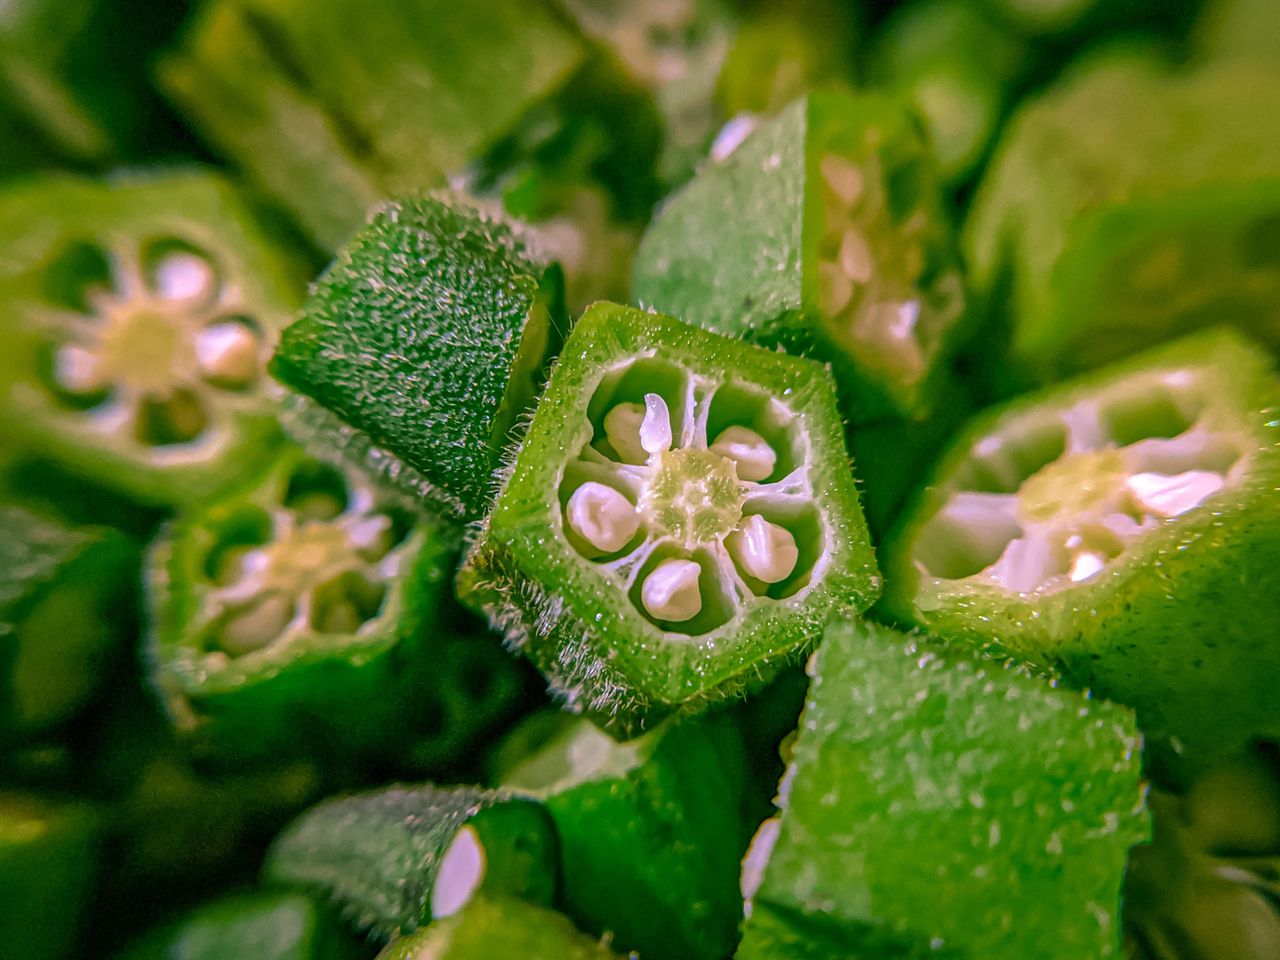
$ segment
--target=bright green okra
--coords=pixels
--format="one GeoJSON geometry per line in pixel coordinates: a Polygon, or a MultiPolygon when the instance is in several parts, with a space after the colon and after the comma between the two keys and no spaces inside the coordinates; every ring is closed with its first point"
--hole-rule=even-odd
{"type": "Polygon", "coordinates": [[[1003,649],[1061,673],[1069,682],[1134,707],[1147,735],[1172,736],[1188,750],[1235,751],[1256,736],[1280,736],[1274,701],[1280,666],[1272,639],[1280,610],[1280,546],[1267,519],[1276,513],[1280,454],[1280,388],[1266,352],[1227,331],[1209,331],[987,412],[976,419],[946,455],[884,553],[887,607],[900,617],[946,637],[1003,649]]]}
{"type": "Polygon", "coordinates": [[[340,449],[447,517],[474,519],[484,514],[497,484],[495,474],[518,420],[541,384],[544,367],[565,326],[560,269],[533,259],[508,224],[482,214],[457,197],[440,195],[390,203],[381,208],[316,284],[298,320],[285,331],[272,366],[272,373],[303,399],[292,402],[291,431],[314,449],[340,449]]]}
{"type": "Polygon", "coordinates": [[[276,409],[279,392],[264,371],[278,331],[298,301],[302,285],[291,263],[275,250],[227,183],[212,174],[190,172],[100,182],[66,177],[31,180],[0,193],[0,331],[7,346],[0,364],[0,433],[14,449],[51,461],[89,481],[159,507],[193,503],[234,485],[269,464],[279,434],[276,409]]]}
{"type": "Polygon", "coordinates": [[[865,609],[878,592],[879,582],[846,455],[830,375],[815,363],[754,347],[639,310],[601,302],[581,316],[566,345],[490,515],[459,575],[460,596],[539,666],[560,698],[622,726],[681,707],[697,709],[767,679],[808,645],[832,611],[865,609]]]}
{"type": "Polygon", "coordinates": [[[916,122],[901,104],[878,95],[810,94],[760,127],[722,163],[708,165],[695,180],[667,201],[642,242],[633,272],[636,301],[724,334],[809,355],[832,365],[848,417],[859,423],[890,416],[924,416],[932,406],[939,377],[963,316],[963,295],[931,159],[916,122]]]}
{"type": "Polygon", "coordinates": [[[352,923],[383,940],[411,932],[429,922],[457,913],[479,894],[520,897],[535,903],[549,903],[556,889],[557,857],[554,825],[539,803],[475,787],[391,786],[378,791],[326,801],[301,816],[277,838],[269,852],[265,870],[270,881],[320,892],[337,904],[352,923]]]}
{"type": "Polygon", "coordinates": [[[972,651],[855,622],[832,624],[808,669],[813,678],[788,771],[779,787],[780,816],[763,824],[744,863],[743,888],[748,914],[739,956],[753,960],[779,960],[797,955],[788,948],[810,924],[842,948],[831,955],[853,958],[926,957],[1093,960],[1119,956],[1119,907],[1127,850],[1149,835],[1140,776],[1140,738],[1129,710],[1053,686],[1049,681],[972,651]]]}
{"type": "Polygon", "coordinates": [[[1010,122],[974,201],[964,241],[974,289],[989,310],[1009,318],[1013,363],[1049,379],[1098,365],[1196,329],[1223,323],[1236,326],[1274,346],[1280,338],[1280,128],[1260,119],[1280,83],[1275,63],[1226,60],[1176,74],[1154,60],[1135,56],[1104,56],[1071,72],[1048,92],[1023,107],[1010,122]]]}

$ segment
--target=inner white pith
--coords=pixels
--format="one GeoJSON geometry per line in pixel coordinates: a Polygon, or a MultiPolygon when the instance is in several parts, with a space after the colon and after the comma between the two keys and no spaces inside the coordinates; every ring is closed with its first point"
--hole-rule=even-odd
{"type": "Polygon", "coordinates": [[[302,634],[352,635],[381,614],[390,582],[397,577],[406,547],[406,523],[379,507],[370,489],[347,485],[336,471],[310,462],[296,470],[280,503],[270,512],[253,510],[225,524],[205,566],[213,585],[204,596],[197,630],[207,637],[207,647],[218,656],[238,657],[282,644],[302,634]]]}
{"type": "Polygon", "coordinates": [[[935,227],[927,210],[917,202],[906,211],[893,210],[885,171],[874,149],[859,164],[838,153],[827,153],[818,165],[822,199],[821,229],[817,250],[818,307],[832,334],[860,367],[907,387],[920,381],[928,369],[942,333],[956,321],[963,309],[962,282],[954,270],[931,276],[935,227]]]}
{"type": "Polygon", "coordinates": [[[692,636],[706,633],[728,622],[743,605],[795,596],[808,589],[825,549],[825,533],[810,486],[807,436],[793,411],[778,398],[747,384],[713,382],[678,364],[642,356],[617,366],[598,386],[588,408],[593,440],[566,466],[559,492],[564,532],[571,546],[626,595],[641,614],[664,631],[692,636]]]}
{"type": "Polygon", "coordinates": [[[49,329],[51,343],[46,375],[47,386],[64,407],[106,435],[130,437],[139,446],[156,451],[208,441],[229,428],[228,415],[237,407],[253,402],[271,350],[256,323],[248,315],[238,285],[222,275],[209,255],[177,240],[148,243],[140,250],[122,245],[111,253],[87,245],[74,247],[50,267],[55,299],[68,310],[41,314],[40,322],[49,329]]]}
{"type": "Polygon", "coordinates": [[[1238,481],[1245,466],[1246,447],[1216,427],[1190,371],[1174,370],[1119,384],[1062,410],[1030,412],[978,441],[948,480],[949,494],[940,509],[923,525],[915,544],[915,564],[923,575],[943,580],[986,582],[1016,593],[1046,592],[1093,580],[1132,551],[1134,545],[1152,530],[1195,509],[1238,481]]]}

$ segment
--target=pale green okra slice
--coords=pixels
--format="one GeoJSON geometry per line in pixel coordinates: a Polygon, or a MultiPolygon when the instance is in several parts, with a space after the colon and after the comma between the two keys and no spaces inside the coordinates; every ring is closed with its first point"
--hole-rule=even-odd
{"type": "Polygon", "coordinates": [[[1280,663],[1273,645],[1280,546],[1272,531],[1280,466],[1280,389],[1267,352],[1226,330],[1205,332],[979,415],[945,456],[885,551],[887,607],[899,617],[947,637],[999,648],[1059,672],[1069,682],[1134,707],[1145,732],[1194,753],[1240,750],[1254,737],[1276,737],[1280,730],[1273,704],[1280,663]]]}
{"type": "Polygon", "coordinates": [[[832,611],[864,609],[878,593],[879,583],[844,446],[829,373],[810,361],[763,350],[636,309],[600,302],[581,317],[568,340],[484,529],[479,532],[459,577],[460,596],[536,663],[565,702],[625,725],[684,706],[695,709],[764,681],[811,643],[832,611]]]}

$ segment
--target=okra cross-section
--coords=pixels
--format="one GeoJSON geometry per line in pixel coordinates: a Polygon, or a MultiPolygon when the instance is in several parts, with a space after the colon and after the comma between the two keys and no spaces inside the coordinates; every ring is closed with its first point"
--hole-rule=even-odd
{"type": "Polygon", "coordinates": [[[178,520],[155,545],[151,566],[152,661],[156,682],[178,726],[221,757],[251,759],[315,751],[373,750],[392,739],[403,743],[411,704],[427,694],[412,688],[430,674],[439,646],[431,632],[448,567],[449,543],[432,524],[418,520],[403,500],[382,491],[354,472],[345,473],[288,448],[275,468],[258,484],[178,520]]]}
{"type": "Polygon", "coordinates": [[[1280,734],[1274,703],[1280,660],[1272,640],[1280,608],[1280,549],[1271,520],[1280,508],[1276,477],[1280,476],[1280,388],[1265,352],[1225,331],[1204,333],[984,414],[957,441],[886,552],[887,603],[898,615],[946,636],[993,644],[1062,673],[1069,681],[1135,707],[1145,733],[1176,736],[1187,746],[1236,750],[1254,737],[1280,734]]]}
{"type": "Polygon", "coordinates": [[[563,699],[598,714],[636,716],[727,696],[773,672],[809,642],[832,609],[864,609],[880,586],[843,444],[830,376],[813,362],[755,348],[639,310],[601,302],[584,314],[572,332],[488,521],[459,576],[460,592],[539,665],[563,699]]]}
{"type": "Polygon", "coordinates": [[[544,364],[564,328],[559,268],[534,261],[508,224],[484,215],[456,197],[443,195],[389,203],[380,209],[319,280],[298,321],[285,331],[271,371],[302,398],[291,429],[312,444],[347,450],[446,516],[473,519],[483,514],[496,486],[495,474],[513,427],[540,385],[544,364]]]}
{"type": "Polygon", "coordinates": [[[30,181],[0,195],[0,311],[7,352],[0,366],[0,430],[16,447],[53,460],[75,473],[149,503],[176,505],[207,497],[267,463],[278,431],[274,409],[279,392],[264,372],[277,332],[301,292],[290,263],[271,247],[227,185],[209,174],[177,174],[107,183],[68,179],[30,181]]]}
{"type": "Polygon", "coordinates": [[[644,304],[721,333],[806,354],[832,364],[850,418],[862,422],[890,415],[922,416],[932,403],[937,371],[945,360],[963,313],[962,288],[928,150],[914,121],[901,105],[874,95],[812,94],[796,102],[749,137],[723,164],[711,165],[666,204],[644,238],[634,269],[634,295],[644,304]]]}

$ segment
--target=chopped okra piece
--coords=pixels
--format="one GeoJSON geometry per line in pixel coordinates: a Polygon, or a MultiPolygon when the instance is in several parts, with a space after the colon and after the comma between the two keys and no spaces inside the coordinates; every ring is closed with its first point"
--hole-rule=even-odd
{"type": "Polygon", "coordinates": [[[0,193],[0,331],[7,348],[0,362],[0,433],[7,441],[100,485],[153,505],[182,505],[213,495],[268,465],[278,436],[276,388],[264,372],[278,331],[301,291],[291,263],[275,252],[226,183],[209,173],[182,173],[103,182],[66,178],[32,180],[0,193]]]}
{"type": "Polygon", "coordinates": [[[1173,735],[1186,747],[1237,750],[1255,736],[1280,734],[1273,694],[1280,681],[1280,659],[1272,639],[1280,610],[1280,546],[1266,520],[1278,509],[1277,478],[1280,474],[1280,389],[1269,355],[1221,329],[1201,334],[982,414],[954,444],[886,550],[886,604],[895,614],[941,635],[1000,648],[1059,672],[1070,682],[1134,707],[1147,735],[1173,735]]]}
{"type": "Polygon", "coordinates": [[[492,960],[496,958],[526,958],[530,960],[619,960],[607,946],[582,934],[564,916],[514,898],[475,898],[459,912],[409,936],[396,940],[379,955],[377,960],[492,960]]]}
{"type": "Polygon", "coordinates": [[[1175,74],[1152,59],[1114,55],[1075,70],[1038,99],[1026,105],[1010,122],[975,200],[966,229],[966,252],[975,291],[1011,318],[1013,363],[1047,378],[1092,367],[1193,330],[1222,323],[1234,324],[1272,345],[1280,344],[1280,125],[1259,121],[1280,86],[1280,72],[1274,62],[1226,61],[1175,74]]]}
{"type": "Polygon", "coordinates": [[[371,752],[405,740],[405,725],[426,693],[445,640],[434,630],[451,557],[450,540],[431,524],[417,519],[404,499],[380,491],[354,472],[344,472],[287,448],[277,465],[257,484],[179,519],[152,550],[151,573],[153,633],[149,650],[154,679],[177,726],[215,754],[238,760],[310,752],[371,752]]]}
{"type": "Polygon", "coordinates": [[[272,882],[310,889],[328,895],[357,927],[384,941],[460,911],[479,893],[522,897],[536,903],[549,903],[556,889],[557,860],[554,826],[546,813],[536,802],[478,788],[425,786],[393,786],[374,792],[329,800],[308,811],[278,837],[268,855],[265,874],[272,882]]]}
{"type": "Polygon", "coordinates": [[[493,510],[459,576],[460,595],[546,673],[555,692],[571,705],[626,724],[683,706],[696,708],[766,680],[813,640],[831,611],[863,609],[876,598],[879,582],[843,444],[830,375],[815,363],[750,346],[639,310],[601,302],[586,312],[571,333],[493,510]]]}
{"type": "Polygon", "coordinates": [[[750,833],[740,814],[746,763],[741,735],[725,715],[692,720],[671,720],[640,738],[619,744],[585,718],[575,718],[503,777],[504,787],[527,792],[541,801],[555,824],[561,859],[559,905],[585,931],[608,936],[616,947],[674,960],[729,956],[736,942],[740,903],[737,893],[737,865],[750,833]]]}
{"type": "Polygon", "coordinates": [[[861,423],[892,414],[922,416],[931,408],[937,372],[946,359],[963,312],[963,296],[928,150],[915,122],[900,105],[876,95],[813,94],[799,100],[749,137],[723,164],[712,165],[668,201],[642,241],[633,276],[637,301],[720,333],[807,354],[832,365],[850,418],[861,423]]]}
{"type": "Polygon", "coordinates": [[[0,955],[7,960],[61,960],[73,956],[81,920],[90,894],[98,859],[96,817],[85,808],[50,804],[37,797],[0,790],[0,916],[0,955]]]}
{"type": "Polygon", "coordinates": [[[135,617],[133,593],[137,562],[136,551],[124,537],[106,528],[73,528],[15,507],[0,507],[0,676],[0,744],[40,731],[68,718],[97,687],[135,617]]]}
{"type": "Polygon", "coordinates": [[[796,956],[763,948],[770,942],[786,943],[789,919],[827,929],[846,947],[834,956],[955,957],[1066,960],[1119,957],[1119,907],[1126,852],[1149,831],[1139,770],[1141,740],[1129,710],[1055,687],[1042,678],[975,653],[854,621],[831,625],[809,668],[812,680],[782,797],[780,818],[764,823],[743,865],[748,913],[740,956],[763,960],[796,956]]]}
{"type": "Polygon", "coordinates": [[[269,891],[229,896],[201,906],[180,919],[143,937],[120,954],[115,960],[230,960],[236,958],[259,960],[351,960],[368,955],[368,951],[327,912],[324,906],[306,895],[294,892],[269,891]]]}
{"type": "Polygon", "coordinates": [[[484,514],[496,486],[495,473],[520,416],[536,395],[547,359],[565,327],[559,268],[534,261],[511,229],[453,197],[440,195],[390,203],[381,208],[318,281],[298,320],[286,329],[272,367],[272,373],[303,398],[291,406],[291,431],[311,447],[345,450],[390,482],[414,494],[445,516],[472,519],[484,514]]]}

